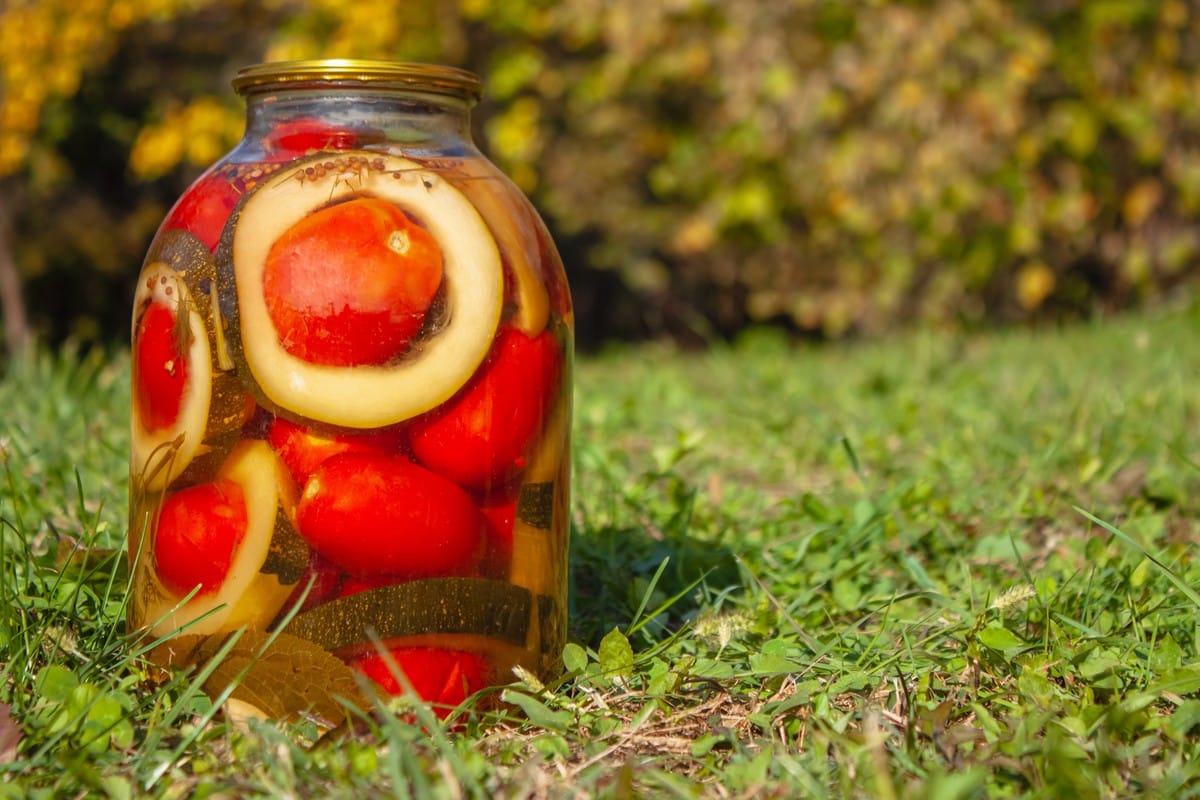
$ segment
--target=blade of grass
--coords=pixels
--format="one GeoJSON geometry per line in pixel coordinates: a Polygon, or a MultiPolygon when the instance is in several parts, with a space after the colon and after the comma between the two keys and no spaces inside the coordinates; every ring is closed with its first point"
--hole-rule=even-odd
{"type": "Polygon", "coordinates": [[[1163,573],[1166,578],[1196,607],[1200,609],[1200,593],[1188,584],[1168,565],[1139,542],[1115,526],[1078,506],[1073,506],[1076,511],[1095,524],[1103,528],[1134,549],[1146,558],[1163,573]]]}

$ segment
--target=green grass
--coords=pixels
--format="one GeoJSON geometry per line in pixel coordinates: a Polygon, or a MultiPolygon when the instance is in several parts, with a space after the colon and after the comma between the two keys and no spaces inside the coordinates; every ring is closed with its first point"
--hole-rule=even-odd
{"type": "Polygon", "coordinates": [[[508,711],[468,716],[457,732],[403,722],[402,701],[364,715],[358,729],[322,735],[307,725],[231,727],[187,674],[156,684],[122,631],[123,561],[115,552],[124,536],[127,358],[46,354],[11,369],[0,385],[3,490],[0,494],[0,701],[12,710],[0,718],[0,797],[138,796],[735,797],[853,796],[874,798],[1200,796],[1200,567],[1195,560],[1200,476],[1200,313],[1179,310],[1070,328],[972,335],[926,332],[870,344],[796,348],[770,333],[749,334],[733,346],[698,355],[652,346],[580,358],[577,379],[570,672],[552,687],[523,681],[503,689],[508,711]]]}

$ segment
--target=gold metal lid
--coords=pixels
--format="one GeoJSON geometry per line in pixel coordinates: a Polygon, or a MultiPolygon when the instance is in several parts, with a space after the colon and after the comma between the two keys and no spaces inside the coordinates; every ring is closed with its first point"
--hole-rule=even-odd
{"type": "Polygon", "coordinates": [[[232,82],[235,92],[243,95],[290,89],[315,88],[330,86],[362,88],[401,89],[430,92],[476,101],[481,97],[482,82],[478,75],[469,71],[453,67],[424,63],[358,59],[315,59],[264,63],[245,67],[239,70],[232,82]]]}

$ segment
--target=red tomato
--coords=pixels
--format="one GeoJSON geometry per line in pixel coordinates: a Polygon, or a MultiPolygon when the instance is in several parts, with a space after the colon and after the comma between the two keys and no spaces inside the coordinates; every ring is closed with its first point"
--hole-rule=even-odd
{"type": "MultiPolygon", "coordinates": [[[[440,717],[444,717],[470,695],[488,685],[489,662],[485,655],[473,652],[441,648],[412,646],[390,648],[390,654],[414,690],[422,699],[435,706],[434,710],[440,717]]],[[[378,684],[387,694],[396,695],[404,693],[404,688],[383,657],[376,652],[353,659],[350,664],[378,684]]]]}
{"type": "Polygon", "coordinates": [[[154,541],[154,565],[160,580],[167,589],[179,596],[185,595],[199,586],[198,595],[208,595],[219,589],[227,574],[235,554],[245,536],[247,528],[247,512],[243,490],[238,483],[228,480],[217,481],[186,488],[166,498],[163,503],[154,541]]]}
{"type": "Polygon", "coordinates": [[[353,131],[331,125],[317,118],[306,117],[289,121],[276,126],[263,140],[268,161],[278,161],[297,157],[313,151],[349,149],[356,147],[360,137],[353,131]]]}
{"type": "Polygon", "coordinates": [[[137,397],[142,424],[151,431],[168,428],[176,422],[187,386],[189,370],[186,356],[180,349],[176,331],[177,319],[173,311],[163,303],[151,302],[139,320],[135,342],[134,391],[137,397]]]}
{"type": "Polygon", "coordinates": [[[296,512],[298,530],[313,549],[351,574],[362,576],[391,575],[409,577],[424,577],[472,574],[477,568],[484,540],[484,520],[467,493],[449,481],[401,457],[369,453],[344,453],[327,459],[313,473],[305,485],[296,512]]]}
{"type": "Polygon", "coordinates": [[[332,456],[348,452],[373,452],[391,455],[401,452],[404,440],[402,428],[391,428],[361,433],[327,434],[277,416],[271,423],[267,431],[267,439],[291,473],[297,484],[301,486],[322,462],[332,456]]]}
{"type": "Polygon", "coordinates": [[[410,444],[418,462],[466,487],[485,491],[515,476],[523,467],[523,454],[530,439],[540,429],[547,409],[553,403],[561,369],[557,342],[548,330],[532,338],[515,328],[505,327],[499,332],[489,359],[463,390],[440,408],[416,420],[409,426],[410,444]]]}
{"type": "Polygon", "coordinates": [[[443,264],[437,241],[398,207],[380,199],[368,197],[350,200],[320,209],[297,222],[272,245],[264,267],[263,286],[268,312],[285,350],[297,357],[316,364],[343,366],[384,363],[405,351],[420,328],[442,280],[443,264]]]}
{"type": "Polygon", "coordinates": [[[181,229],[189,231],[204,243],[209,250],[215,252],[226,222],[242,194],[242,189],[239,184],[226,169],[220,169],[202,177],[181,196],[162,224],[162,230],[181,229]]]}

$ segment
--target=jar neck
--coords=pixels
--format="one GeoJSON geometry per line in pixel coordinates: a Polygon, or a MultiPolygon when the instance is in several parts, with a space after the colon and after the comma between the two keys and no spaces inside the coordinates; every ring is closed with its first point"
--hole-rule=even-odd
{"type": "Polygon", "coordinates": [[[246,99],[245,143],[262,142],[281,131],[307,126],[352,132],[365,149],[400,149],[416,153],[443,155],[476,149],[471,137],[470,101],[440,94],[391,89],[379,90],[332,87],[328,89],[307,89],[249,94],[246,99]]]}

